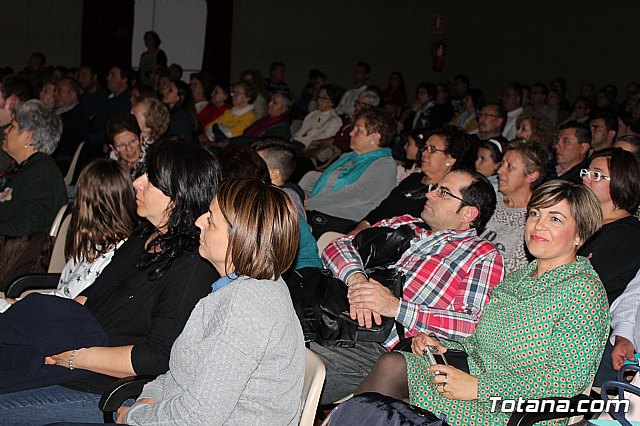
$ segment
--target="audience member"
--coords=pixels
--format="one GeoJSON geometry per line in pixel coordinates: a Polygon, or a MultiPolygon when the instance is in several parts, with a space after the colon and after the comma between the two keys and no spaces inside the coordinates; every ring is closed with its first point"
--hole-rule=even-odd
{"type": "Polygon", "coordinates": [[[167,66],[167,57],[164,51],[159,48],[161,40],[158,34],[153,31],[147,31],[144,35],[144,43],[147,50],[141,54],[138,68],[140,73],[141,83],[144,84],[151,85],[152,83],[150,77],[151,72],[153,71],[156,65],[167,66]]]}
{"type": "Polygon", "coordinates": [[[619,137],[614,144],[614,148],[620,148],[632,153],[638,158],[640,158],[640,135],[630,134],[628,135],[624,135],[619,137]]]}
{"type": "Polygon", "coordinates": [[[55,93],[57,82],[57,80],[51,77],[47,77],[43,82],[43,84],[39,91],[39,100],[48,108],[52,110],[55,108],[55,93]]]}
{"type": "Polygon", "coordinates": [[[399,120],[405,130],[410,130],[424,128],[431,128],[429,120],[431,111],[435,105],[436,89],[435,85],[429,82],[421,82],[416,89],[416,99],[410,109],[408,109],[401,115],[399,120]]]}
{"type": "Polygon", "coordinates": [[[591,146],[591,132],[587,125],[573,121],[560,126],[557,140],[555,146],[555,158],[549,162],[548,173],[548,179],[561,179],[578,182],[582,181],[580,173],[582,169],[588,168],[589,161],[588,156],[591,146]]]}
{"type": "Polygon", "coordinates": [[[275,92],[281,92],[286,94],[290,94],[290,89],[288,85],[284,82],[285,72],[285,64],[280,62],[275,62],[271,64],[269,72],[269,77],[266,82],[266,86],[267,96],[271,97],[275,92]]]}
{"type": "Polygon", "coordinates": [[[45,272],[52,249],[50,238],[48,234],[52,223],[59,210],[67,201],[65,186],[62,176],[54,161],[50,156],[55,150],[62,131],[62,123],[59,117],[36,99],[16,104],[11,122],[4,129],[3,150],[14,160],[15,164],[8,172],[0,177],[0,290],[4,291],[12,278],[24,273],[35,272],[45,272]]]}
{"type": "Polygon", "coordinates": [[[209,75],[203,72],[198,73],[192,73],[190,76],[190,87],[194,103],[195,111],[198,115],[198,119],[200,122],[200,113],[210,101],[213,88],[213,84],[209,75]]]}
{"type": "Polygon", "coordinates": [[[480,141],[477,151],[476,160],[474,165],[476,171],[484,175],[494,187],[495,190],[498,191],[498,177],[497,172],[500,167],[502,161],[504,148],[501,143],[494,139],[480,141]]]}
{"type": "Polygon", "coordinates": [[[589,125],[589,115],[591,111],[590,102],[588,98],[579,97],[575,100],[572,111],[569,116],[565,121],[560,123],[560,125],[565,124],[570,121],[576,121],[579,123],[589,125]]]}
{"type": "Polygon", "coordinates": [[[296,133],[292,135],[294,140],[299,142],[307,148],[313,141],[318,140],[326,139],[334,136],[341,127],[342,122],[335,108],[338,100],[338,91],[336,87],[332,85],[325,85],[319,90],[317,98],[318,105],[318,109],[313,111],[306,116],[301,127],[296,133]]]}
{"type": "MultiPolygon", "coordinates": [[[[553,181],[542,185],[533,195],[528,207],[525,238],[529,250],[536,259],[526,267],[509,275],[490,292],[490,301],[483,310],[482,318],[472,335],[459,342],[440,340],[422,333],[412,340],[413,354],[406,352],[389,353],[380,359],[369,376],[359,387],[354,402],[362,404],[370,394],[360,395],[365,392],[377,392],[401,400],[407,398],[410,404],[447,416],[447,423],[458,426],[476,424],[505,425],[511,413],[490,409],[489,397],[496,397],[502,400],[527,400],[557,395],[561,398],[569,398],[582,392],[591,384],[608,330],[607,304],[602,284],[587,259],[575,255],[578,247],[599,228],[601,221],[597,200],[581,184],[553,181]],[[432,365],[424,360],[424,353],[431,346],[446,357],[453,348],[468,353],[469,373],[451,365],[432,365]],[[580,353],[580,362],[576,362],[574,353],[580,353]]],[[[366,410],[371,406],[365,405],[360,410],[366,410]]]]}
{"type": "Polygon", "coordinates": [[[157,92],[150,86],[138,84],[131,89],[131,94],[130,101],[133,108],[139,103],[146,99],[151,98],[158,98],[157,92]]]}
{"type": "Polygon", "coordinates": [[[635,275],[640,267],[640,259],[637,255],[640,251],[640,222],[633,216],[640,203],[640,167],[633,154],[618,148],[597,151],[590,159],[589,168],[582,170],[580,174],[585,185],[591,189],[599,200],[603,215],[603,225],[601,230],[596,234],[580,249],[579,254],[589,258],[591,263],[603,282],[610,304],[622,293],[629,282],[635,275]]]}
{"type": "MultiPolygon", "coordinates": [[[[381,316],[393,318],[405,328],[405,337],[412,337],[422,331],[453,339],[460,339],[472,333],[487,301],[489,290],[503,279],[502,258],[490,243],[478,237],[495,208],[495,192],[485,177],[475,172],[458,170],[447,174],[429,194],[420,220],[408,215],[385,220],[376,225],[395,228],[407,224],[415,231],[415,238],[393,267],[406,276],[400,300],[375,280],[369,280],[364,273],[363,262],[352,244],[353,235],[338,239],[329,244],[322,255],[323,262],[334,275],[349,285],[350,316],[362,326],[371,327],[374,321],[379,325],[381,316]],[[425,222],[431,230],[422,229],[425,222]]],[[[381,344],[369,342],[355,342],[354,348],[325,347],[312,342],[310,348],[323,359],[328,372],[321,400],[322,404],[331,403],[353,392],[381,355],[392,349],[402,338],[394,326],[388,338],[381,344]]]]}
{"type": "Polygon", "coordinates": [[[504,268],[506,273],[510,273],[526,266],[528,262],[524,244],[524,228],[527,212],[527,207],[533,192],[545,179],[545,171],[549,157],[548,151],[535,142],[516,139],[506,147],[500,168],[498,170],[498,189],[496,210],[487,223],[485,231],[481,236],[492,243],[503,257],[504,268]]]}
{"type": "Polygon", "coordinates": [[[245,129],[241,137],[231,139],[231,143],[244,143],[251,144],[255,139],[273,136],[278,136],[287,139],[291,138],[289,115],[289,110],[291,107],[291,99],[288,93],[282,92],[274,92],[272,95],[267,107],[267,114],[264,118],[259,119],[245,129]]]}
{"type": "Polygon", "coordinates": [[[353,221],[359,220],[380,203],[386,197],[396,184],[396,166],[389,149],[396,127],[393,118],[382,109],[365,109],[356,116],[354,128],[351,133],[351,147],[353,151],[342,155],[337,161],[330,165],[320,177],[316,180],[306,204],[309,220],[316,238],[328,231],[347,232],[353,221]]]}
{"type": "Polygon", "coordinates": [[[146,154],[150,144],[141,142],[141,131],[136,118],[133,114],[127,113],[116,113],[111,116],[106,125],[106,136],[107,142],[112,151],[114,159],[117,159],[126,171],[130,173],[132,181],[146,172],[146,154]]]}
{"type": "Polygon", "coordinates": [[[557,127],[557,124],[563,122],[568,116],[568,109],[563,109],[561,105],[563,99],[559,93],[555,90],[551,88],[548,93],[546,100],[546,104],[548,108],[547,112],[547,116],[553,128],[557,127]]]}
{"type": "Polygon", "coordinates": [[[523,113],[522,102],[522,88],[520,84],[515,82],[509,84],[503,91],[501,99],[502,101],[502,105],[507,113],[507,118],[502,135],[508,140],[511,140],[515,138],[517,129],[516,121],[519,115],[523,113]]]}
{"type": "MultiPolygon", "coordinates": [[[[210,102],[197,114],[198,119],[201,129],[205,129],[212,122],[223,114],[226,110],[231,109],[231,105],[227,102],[230,96],[229,90],[224,88],[223,85],[216,84],[213,87],[210,98],[210,102]]],[[[204,134],[200,134],[200,142],[206,141],[204,134]]]]}
{"type": "Polygon", "coordinates": [[[169,77],[172,81],[181,81],[183,73],[183,69],[180,65],[176,63],[173,63],[168,67],[169,77]]]}
{"type": "Polygon", "coordinates": [[[80,143],[85,142],[89,135],[89,123],[87,118],[83,113],[79,103],[82,91],[80,84],[74,79],[66,77],[58,81],[55,91],[55,112],[59,115],[63,125],[62,135],[58,144],[57,148],[52,155],[62,173],[66,174],[75,153],[80,143]]]}
{"type": "Polygon", "coordinates": [[[240,136],[257,118],[254,112],[254,103],[257,93],[251,84],[244,81],[239,81],[232,86],[232,103],[233,107],[224,111],[223,114],[207,125],[204,130],[205,135],[209,141],[215,142],[219,145],[224,143],[228,138],[240,136]]]}
{"type": "Polygon", "coordinates": [[[386,110],[395,117],[399,117],[400,113],[407,103],[407,94],[405,88],[404,78],[400,72],[394,71],[389,75],[387,88],[383,91],[382,96],[386,110]]]}
{"type": "Polygon", "coordinates": [[[334,105],[336,109],[336,113],[340,116],[348,116],[352,114],[354,110],[354,102],[358,99],[359,95],[367,89],[366,83],[370,76],[371,70],[370,65],[365,62],[358,62],[355,67],[353,76],[354,82],[354,88],[346,91],[337,106],[334,105]]]}
{"type": "Polygon", "coordinates": [[[493,102],[489,102],[482,108],[478,114],[478,137],[482,140],[494,139],[505,146],[508,141],[502,134],[505,125],[507,121],[507,115],[506,111],[502,105],[493,102]]]}
{"type": "MultiPolygon", "coordinates": [[[[452,85],[453,93],[451,97],[451,102],[455,109],[456,113],[460,114],[464,110],[462,106],[463,100],[469,93],[470,85],[470,81],[468,76],[464,74],[459,74],[454,77],[452,85]]],[[[478,106],[478,110],[479,108],[482,106],[478,106]]]]}
{"type": "Polygon", "coordinates": [[[555,139],[554,128],[550,123],[546,116],[538,112],[528,112],[519,115],[516,120],[516,137],[522,139],[535,141],[543,146],[547,149],[551,149],[555,139]]]}
{"type": "Polygon", "coordinates": [[[187,140],[196,142],[198,123],[190,88],[186,83],[180,80],[176,80],[171,82],[167,91],[166,91],[162,100],[169,107],[170,115],[169,126],[167,132],[168,135],[179,135],[183,137],[187,140]]]}
{"type": "Polygon", "coordinates": [[[466,95],[462,98],[459,107],[459,114],[454,117],[448,124],[456,126],[462,129],[469,134],[473,134],[478,132],[478,118],[477,113],[484,105],[484,95],[482,91],[477,89],[470,89],[466,91],[466,95]]]}
{"type": "Polygon", "coordinates": [[[262,118],[266,114],[267,106],[267,97],[265,84],[265,80],[259,71],[247,70],[241,74],[240,80],[249,84],[252,88],[255,94],[252,103],[254,107],[253,110],[256,116],[256,119],[262,118]]]}
{"type": "Polygon", "coordinates": [[[169,126],[170,114],[167,106],[155,97],[145,99],[133,107],[131,112],[135,117],[138,123],[140,129],[141,143],[149,145],[161,139],[165,134],[169,126]]]}
{"type": "Polygon", "coordinates": [[[106,101],[109,94],[105,89],[98,84],[98,77],[92,66],[84,65],[79,68],[76,74],[76,79],[80,84],[83,92],[80,101],[80,108],[89,121],[90,129],[92,133],[96,131],[96,120],[105,107],[106,101]]]}
{"type": "Polygon", "coordinates": [[[591,144],[594,151],[599,151],[603,149],[612,147],[618,132],[618,119],[613,113],[599,113],[592,117],[590,123],[590,127],[592,135],[592,142],[591,144]]]}

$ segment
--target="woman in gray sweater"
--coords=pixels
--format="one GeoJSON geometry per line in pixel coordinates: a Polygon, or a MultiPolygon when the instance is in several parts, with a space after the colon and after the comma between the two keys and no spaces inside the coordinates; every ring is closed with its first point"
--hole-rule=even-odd
{"type": "Polygon", "coordinates": [[[118,422],[134,425],[149,424],[250,424],[297,425],[300,411],[305,359],[303,334],[292,305],[287,287],[280,276],[294,261],[298,239],[298,220],[295,208],[285,192],[254,179],[240,179],[223,182],[208,211],[197,219],[196,224],[201,230],[199,254],[213,264],[222,277],[212,285],[212,293],[196,305],[183,331],[171,348],[170,371],[146,385],[140,397],[132,407],[121,407],[118,413],[118,422]]]}

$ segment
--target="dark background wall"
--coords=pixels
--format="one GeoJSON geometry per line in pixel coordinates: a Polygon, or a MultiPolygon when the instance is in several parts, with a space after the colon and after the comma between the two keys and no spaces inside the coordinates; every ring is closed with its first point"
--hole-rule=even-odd
{"type": "Polygon", "coordinates": [[[319,67],[338,84],[349,88],[354,64],[359,59],[368,61],[373,67],[371,82],[385,87],[388,75],[393,70],[400,70],[404,75],[411,93],[420,80],[450,80],[456,73],[466,73],[471,77],[472,85],[483,88],[488,99],[497,97],[502,86],[513,80],[531,83],[538,79],[547,83],[554,78],[563,75],[569,82],[569,96],[574,97],[580,83],[591,82],[600,87],[611,81],[622,89],[630,80],[640,80],[639,35],[640,2],[633,0],[587,1],[565,0],[397,0],[393,1],[341,0],[284,0],[272,1],[235,0],[234,5],[234,28],[232,50],[232,76],[237,76],[243,68],[254,66],[266,73],[271,60],[279,60],[287,63],[287,80],[297,91],[302,86],[309,68],[319,67]],[[448,45],[443,73],[431,72],[431,51],[433,42],[441,37],[430,33],[434,14],[445,15],[445,35],[448,45]]]}
{"type": "MultiPolygon", "coordinates": [[[[490,0],[233,0],[231,64],[220,61],[217,67],[230,68],[232,80],[245,68],[254,68],[266,73],[271,62],[277,60],[287,63],[287,80],[297,94],[304,84],[309,68],[320,68],[337,84],[350,88],[353,66],[357,60],[366,60],[374,67],[370,82],[385,87],[390,71],[399,70],[404,74],[410,93],[420,80],[450,80],[456,73],[466,73],[471,77],[472,85],[484,89],[488,98],[496,98],[502,86],[513,80],[530,83],[536,80],[547,82],[560,75],[569,80],[569,97],[574,96],[580,83],[591,82],[598,86],[611,82],[623,89],[627,82],[640,79],[638,23],[640,16],[640,2],[636,0],[490,0]],[[431,53],[433,41],[446,36],[448,46],[443,73],[431,71],[431,53]],[[445,33],[441,36],[431,34],[432,19],[436,14],[445,16],[445,33]]],[[[83,0],[0,0],[0,64],[22,69],[31,51],[41,51],[47,55],[49,65],[80,65],[83,0]]],[[[214,49],[206,57],[217,59],[214,49]]]]}

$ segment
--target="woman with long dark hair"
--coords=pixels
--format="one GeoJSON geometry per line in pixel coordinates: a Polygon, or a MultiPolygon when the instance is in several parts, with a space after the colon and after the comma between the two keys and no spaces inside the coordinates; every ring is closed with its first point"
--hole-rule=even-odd
{"type": "Polygon", "coordinates": [[[168,371],[170,350],[197,302],[208,293],[219,274],[197,254],[199,237],[195,219],[208,210],[211,198],[216,192],[219,180],[219,165],[216,158],[198,145],[183,141],[163,140],[152,145],[147,156],[147,172],[135,180],[137,212],[145,221],[120,248],[94,284],[74,299],[86,307],[109,337],[109,346],[74,347],[61,353],[49,354],[43,362],[72,370],[79,369],[94,373],[72,382],[0,395],[0,424],[39,424],[64,421],[87,422],[102,422],[102,415],[97,405],[102,392],[116,378],[137,375],[158,375],[168,371]]]}

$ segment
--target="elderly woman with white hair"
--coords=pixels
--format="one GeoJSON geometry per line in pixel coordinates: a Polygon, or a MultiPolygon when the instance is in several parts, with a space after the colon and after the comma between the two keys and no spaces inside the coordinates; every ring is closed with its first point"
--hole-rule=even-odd
{"type": "MultiPolygon", "coordinates": [[[[38,234],[46,236],[58,211],[67,201],[66,191],[62,175],[55,162],[50,156],[56,148],[62,132],[62,123],[59,117],[36,99],[17,105],[12,121],[3,127],[3,139],[2,148],[14,161],[11,167],[0,175],[0,271],[0,289],[4,289],[7,279],[20,273],[37,272],[33,270],[14,270],[21,264],[25,266],[23,261],[19,259],[17,253],[25,251],[31,236],[38,234]]],[[[31,264],[38,261],[37,257],[31,264]]]]}

